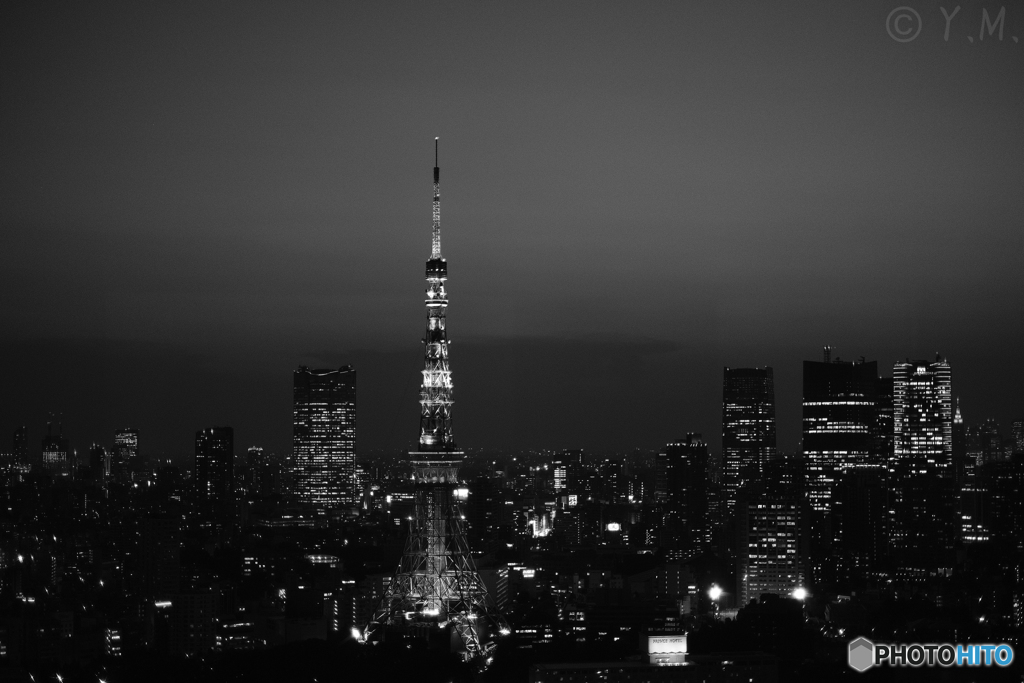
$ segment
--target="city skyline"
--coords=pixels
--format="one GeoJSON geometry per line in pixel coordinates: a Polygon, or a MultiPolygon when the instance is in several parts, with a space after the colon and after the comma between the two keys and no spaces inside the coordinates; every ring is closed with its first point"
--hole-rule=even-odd
{"type": "MultiPolygon", "coordinates": [[[[357,3],[185,2],[0,5],[0,358],[0,680],[69,683],[296,681],[751,683],[834,680],[878,666],[944,667],[944,677],[1013,680],[1024,641],[1024,364],[1013,361],[1023,330],[1024,150],[1024,10],[969,0],[956,8],[780,2],[357,3]],[[433,160],[430,248],[427,243],[429,162],[433,160]],[[445,168],[444,251],[441,240],[441,161],[445,168]]],[[[939,669],[888,671],[899,680],[931,680],[939,669]]]]}
{"type": "Polygon", "coordinates": [[[834,11],[809,2],[757,6],[546,7],[523,13],[500,7],[402,8],[408,21],[395,23],[382,8],[233,11],[223,8],[4,8],[2,55],[4,230],[0,289],[7,326],[0,338],[10,388],[0,405],[5,434],[26,423],[36,444],[48,413],[62,413],[65,433],[81,451],[127,423],[138,428],[150,453],[187,456],[193,431],[207,424],[232,424],[241,443],[285,453],[291,438],[289,372],[295,367],[355,367],[361,374],[360,448],[405,451],[414,437],[400,427],[415,402],[417,265],[425,255],[414,236],[425,225],[421,188],[431,137],[443,138],[447,171],[447,252],[459,266],[454,345],[462,403],[455,427],[465,448],[655,449],[689,431],[720,435],[720,367],[774,367],[779,451],[799,451],[801,364],[828,343],[847,361],[864,356],[886,367],[899,360],[945,356],[958,370],[953,390],[971,424],[993,416],[1005,431],[1020,414],[1021,367],[1005,363],[1022,331],[1020,196],[1021,103],[1022,14],[1006,12],[1004,40],[975,40],[982,6],[965,4],[944,40],[942,15],[924,11],[924,30],[914,42],[897,43],[885,29],[890,4],[872,2],[834,11]],[[622,409],[621,428],[602,425],[600,389],[614,377],[622,409]],[[534,394],[534,419],[513,425],[506,419],[504,394],[534,394]]]}

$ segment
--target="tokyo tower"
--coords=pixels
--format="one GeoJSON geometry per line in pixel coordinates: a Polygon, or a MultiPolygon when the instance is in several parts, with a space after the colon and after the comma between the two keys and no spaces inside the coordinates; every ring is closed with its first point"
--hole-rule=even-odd
{"type": "Polygon", "coordinates": [[[427,637],[433,629],[452,629],[460,637],[466,660],[478,659],[486,666],[495,645],[492,637],[509,634],[509,628],[488,594],[473,561],[465,535],[459,502],[461,485],[459,475],[463,454],[455,445],[451,426],[452,384],[446,326],[447,292],[445,288],[447,265],[441,254],[439,172],[435,139],[432,245],[430,258],[426,263],[426,301],[427,317],[424,364],[420,394],[420,432],[418,449],[410,453],[415,484],[414,513],[402,558],[362,637],[366,642],[382,641],[389,630],[427,637]]]}

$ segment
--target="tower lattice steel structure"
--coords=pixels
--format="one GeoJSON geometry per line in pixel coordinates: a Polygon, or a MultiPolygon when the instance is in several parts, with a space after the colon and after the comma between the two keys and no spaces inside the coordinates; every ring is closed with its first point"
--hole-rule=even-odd
{"type": "Polygon", "coordinates": [[[447,293],[445,289],[447,266],[440,249],[440,204],[436,138],[435,152],[432,245],[430,258],[426,264],[426,296],[427,318],[424,365],[420,395],[421,410],[419,449],[410,453],[415,483],[415,509],[402,558],[362,637],[371,642],[382,640],[389,629],[424,635],[433,629],[451,627],[460,637],[465,649],[464,657],[487,662],[495,645],[493,637],[508,634],[508,626],[488,594],[473,561],[464,532],[459,500],[459,470],[464,454],[455,447],[451,424],[452,386],[446,327],[447,293]]]}

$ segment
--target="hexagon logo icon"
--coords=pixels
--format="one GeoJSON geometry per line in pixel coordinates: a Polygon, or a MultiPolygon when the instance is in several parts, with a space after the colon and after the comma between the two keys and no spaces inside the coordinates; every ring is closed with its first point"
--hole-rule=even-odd
{"type": "Polygon", "coordinates": [[[848,646],[848,665],[859,672],[863,672],[872,667],[874,656],[874,644],[862,636],[850,642],[848,646]]]}

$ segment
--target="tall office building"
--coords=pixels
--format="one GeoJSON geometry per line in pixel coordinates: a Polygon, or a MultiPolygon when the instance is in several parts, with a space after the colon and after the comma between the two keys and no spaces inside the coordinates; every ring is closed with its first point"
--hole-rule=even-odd
{"type": "Polygon", "coordinates": [[[777,459],[765,465],[765,473],[760,481],[748,484],[739,491],[736,508],[737,530],[737,579],[740,606],[744,605],[764,594],[790,596],[797,589],[807,585],[807,563],[809,536],[809,509],[801,485],[802,475],[800,461],[777,459]]]}
{"type": "Polygon", "coordinates": [[[226,522],[233,518],[235,506],[233,433],[232,427],[214,427],[196,432],[194,477],[195,485],[195,515],[201,522],[226,522]]]}
{"type": "Polygon", "coordinates": [[[723,466],[722,481],[727,511],[731,514],[735,507],[737,491],[745,484],[758,479],[761,475],[765,464],[776,455],[776,430],[773,371],[771,367],[757,368],[732,368],[724,367],[722,447],[723,466]]]}
{"type": "Polygon", "coordinates": [[[552,461],[553,481],[554,491],[564,508],[567,502],[560,499],[569,495],[580,496],[583,492],[584,475],[583,458],[584,454],[582,450],[563,450],[556,455],[552,461]]]}
{"type": "Polygon", "coordinates": [[[352,508],[358,502],[355,477],[356,429],[356,372],[350,365],[337,369],[313,370],[303,366],[293,373],[294,387],[292,484],[295,493],[302,502],[324,509],[352,508]]]}
{"type": "Polygon", "coordinates": [[[885,467],[892,456],[894,448],[893,381],[893,377],[883,377],[878,379],[876,397],[874,426],[872,430],[872,449],[869,461],[869,465],[885,467]]]}
{"type": "Polygon", "coordinates": [[[57,423],[56,434],[54,431],[52,422],[48,422],[46,436],[42,441],[42,463],[44,468],[55,476],[70,476],[72,469],[71,454],[68,440],[63,437],[61,424],[57,423]]]}
{"type": "Polygon", "coordinates": [[[879,381],[876,362],[831,360],[825,362],[803,361],[803,449],[807,470],[807,491],[812,508],[820,514],[830,511],[831,490],[841,474],[851,468],[870,464],[872,451],[874,447],[872,435],[876,428],[876,399],[879,381]]]}
{"type": "Polygon", "coordinates": [[[998,424],[995,419],[990,417],[985,420],[985,422],[977,426],[977,435],[980,452],[980,456],[977,464],[982,465],[1003,460],[1006,455],[1003,448],[1003,440],[1001,436],[998,424]]]}
{"type": "Polygon", "coordinates": [[[890,500],[885,469],[880,464],[849,469],[840,478],[833,492],[832,505],[832,517],[833,549],[830,559],[833,567],[826,573],[842,591],[852,590],[862,585],[886,566],[889,550],[889,512],[890,500]]]}
{"type": "Polygon", "coordinates": [[[129,428],[119,430],[115,433],[114,446],[111,458],[111,477],[116,481],[124,483],[130,481],[133,473],[139,466],[138,455],[139,435],[138,430],[129,428]]]}
{"type": "Polygon", "coordinates": [[[1024,420],[1017,420],[1012,423],[1013,453],[1024,453],[1024,420]]]}
{"type": "Polygon", "coordinates": [[[672,560],[685,560],[700,554],[708,549],[711,543],[708,514],[708,449],[700,434],[688,433],[685,440],[666,445],[656,457],[658,499],[663,502],[662,530],[662,545],[672,560]]]}
{"type": "Polygon", "coordinates": [[[28,468],[30,464],[28,446],[28,442],[27,427],[23,425],[17,428],[13,435],[13,448],[12,452],[13,458],[13,464],[18,468],[23,470],[28,468]]]}
{"type": "Polygon", "coordinates": [[[88,456],[88,471],[85,478],[95,483],[99,483],[105,485],[109,477],[111,459],[110,452],[102,446],[94,443],[90,448],[88,456]]]}
{"type": "Polygon", "coordinates": [[[894,494],[892,544],[898,572],[905,578],[923,578],[931,574],[950,572],[953,564],[953,546],[962,529],[956,514],[960,507],[953,458],[953,419],[950,364],[937,356],[935,361],[897,362],[894,367],[894,454],[889,464],[890,485],[894,494]]]}
{"type": "Polygon", "coordinates": [[[897,362],[894,367],[894,455],[889,465],[891,475],[901,471],[918,473],[929,472],[945,477],[953,477],[952,443],[953,419],[950,365],[938,357],[935,361],[897,362]]]}
{"type": "Polygon", "coordinates": [[[951,454],[953,466],[953,477],[959,487],[963,487],[973,478],[976,462],[972,462],[968,456],[968,444],[967,427],[963,420],[958,398],[954,414],[951,437],[951,454]]]}

